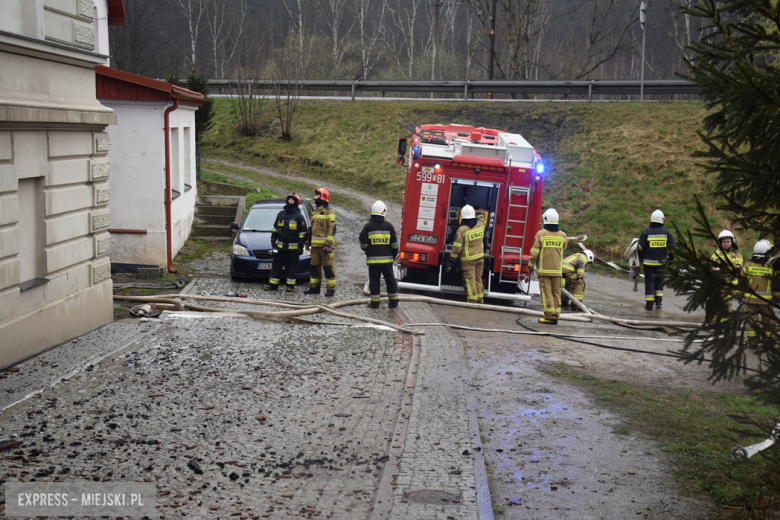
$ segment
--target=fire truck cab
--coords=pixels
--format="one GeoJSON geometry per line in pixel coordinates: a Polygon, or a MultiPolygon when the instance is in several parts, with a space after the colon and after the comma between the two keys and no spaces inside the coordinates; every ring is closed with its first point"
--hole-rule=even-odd
{"type": "Polygon", "coordinates": [[[396,274],[401,288],[458,294],[464,292],[461,271],[456,269],[446,272],[444,268],[444,255],[449,255],[461,220],[461,209],[468,204],[485,217],[486,226],[484,242],[485,250],[483,280],[485,297],[525,301],[534,293],[527,264],[534,237],[538,229],[541,212],[544,164],[534,149],[521,135],[464,125],[402,125],[412,131],[410,147],[404,137],[399,142],[397,163],[407,166],[402,223],[399,239],[399,258],[396,274]]]}

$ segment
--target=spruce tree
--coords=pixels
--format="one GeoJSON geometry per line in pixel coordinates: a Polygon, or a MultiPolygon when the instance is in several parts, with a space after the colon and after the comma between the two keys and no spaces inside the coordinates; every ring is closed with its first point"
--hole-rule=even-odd
{"type": "MultiPolygon", "coordinates": [[[[686,77],[698,84],[709,113],[699,134],[705,146],[699,154],[707,171],[715,179],[715,194],[721,201],[719,208],[727,212],[736,225],[735,234],[748,229],[776,244],[769,257],[777,255],[780,238],[780,49],[780,0],[700,0],[684,10],[687,14],[702,18],[705,23],[700,40],[691,44],[693,57],[688,63],[690,72],[686,77]]],[[[704,209],[700,204],[695,228],[684,233],[677,228],[678,244],[669,274],[669,286],[688,297],[686,310],[705,309],[705,324],[687,336],[685,351],[688,362],[711,362],[712,380],[745,375],[748,386],[768,402],[780,405],[780,346],[777,335],[767,336],[755,352],[761,359],[757,372],[745,371],[748,347],[744,327],[751,310],[740,301],[735,311],[723,315],[722,306],[730,286],[726,278],[737,276],[745,284],[745,276],[734,266],[715,271],[718,264],[710,259],[713,250],[696,247],[703,240],[715,247],[719,229],[714,229],[704,209]],[[702,343],[694,343],[695,338],[706,337],[702,343]]],[[[741,244],[746,263],[752,255],[753,243],[741,244]]],[[[767,333],[773,325],[780,334],[780,322],[776,321],[758,334],[767,333]]],[[[773,302],[775,310],[780,309],[778,302],[773,302]]]]}

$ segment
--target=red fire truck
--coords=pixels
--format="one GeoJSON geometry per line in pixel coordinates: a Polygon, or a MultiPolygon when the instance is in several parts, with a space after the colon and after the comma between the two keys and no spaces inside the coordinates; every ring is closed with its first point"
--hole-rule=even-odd
{"type": "Polygon", "coordinates": [[[539,290],[532,290],[527,262],[541,215],[544,165],[539,154],[521,135],[490,129],[455,124],[443,125],[416,125],[410,122],[400,125],[411,132],[411,146],[407,146],[407,138],[400,138],[398,150],[398,164],[408,166],[399,245],[400,250],[397,275],[401,288],[456,294],[464,292],[460,271],[453,269],[448,273],[443,269],[444,255],[449,255],[460,223],[462,207],[469,205],[486,217],[484,279],[485,297],[526,301],[539,290]]]}

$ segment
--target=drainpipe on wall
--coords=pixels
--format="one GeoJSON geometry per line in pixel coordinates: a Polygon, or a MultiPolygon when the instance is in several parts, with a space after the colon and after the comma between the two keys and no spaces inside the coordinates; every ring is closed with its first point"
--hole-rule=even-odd
{"type": "Polygon", "coordinates": [[[167,271],[170,273],[178,273],[172,266],[172,231],[171,190],[171,180],[170,135],[169,113],[179,108],[179,96],[172,94],[174,100],[174,104],[166,109],[164,113],[165,153],[165,196],[164,203],[165,207],[166,229],[167,253],[167,271]]]}

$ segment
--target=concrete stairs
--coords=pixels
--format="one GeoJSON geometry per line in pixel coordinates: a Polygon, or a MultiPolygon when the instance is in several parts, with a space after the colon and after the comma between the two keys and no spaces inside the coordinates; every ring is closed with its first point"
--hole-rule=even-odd
{"type": "Polygon", "coordinates": [[[245,202],[245,196],[213,195],[199,196],[195,208],[195,216],[191,236],[200,239],[227,241],[233,240],[234,232],[229,226],[233,222],[241,223],[245,202]]]}

